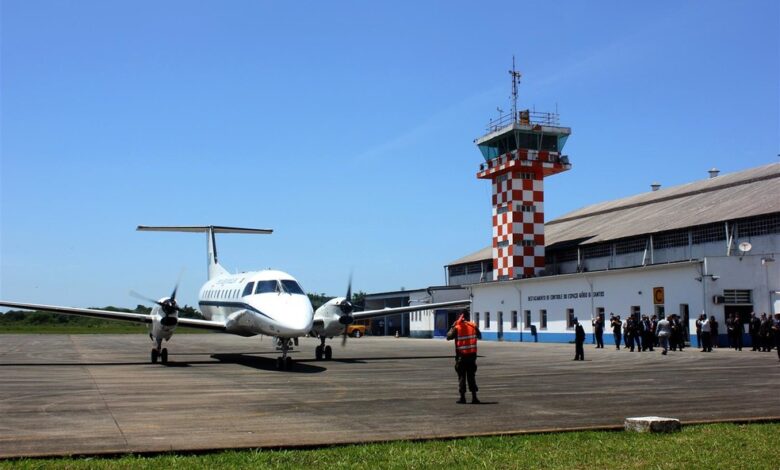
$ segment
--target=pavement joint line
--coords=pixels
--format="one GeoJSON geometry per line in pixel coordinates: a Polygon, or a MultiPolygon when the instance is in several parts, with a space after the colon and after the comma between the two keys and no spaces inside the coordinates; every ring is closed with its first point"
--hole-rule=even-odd
{"type": "MultiPolygon", "coordinates": [[[[103,394],[88,365],[83,365],[84,368],[88,374],[106,410],[109,414],[122,438],[125,444],[125,447],[129,449],[129,443],[114,415],[103,394]]],[[[73,345],[75,350],[81,355],[83,354],[74,340],[73,342],[73,335],[68,335],[69,339],[73,345]]]]}

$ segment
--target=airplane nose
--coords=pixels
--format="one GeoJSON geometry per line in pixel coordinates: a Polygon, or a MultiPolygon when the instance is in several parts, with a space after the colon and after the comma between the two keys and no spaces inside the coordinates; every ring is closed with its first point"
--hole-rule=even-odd
{"type": "Polygon", "coordinates": [[[302,296],[294,296],[288,304],[285,308],[282,316],[284,325],[286,330],[285,334],[295,335],[295,336],[307,334],[311,330],[313,319],[313,311],[307,298],[302,296]]]}

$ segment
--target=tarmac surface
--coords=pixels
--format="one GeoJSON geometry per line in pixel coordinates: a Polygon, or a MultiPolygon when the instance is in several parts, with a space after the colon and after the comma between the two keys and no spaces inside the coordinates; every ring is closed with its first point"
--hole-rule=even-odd
{"type": "Polygon", "coordinates": [[[638,353],[586,345],[584,362],[573,361],[574,345],[556,344],[480,342],[477,377],[482,405],[459,405],[451,341],[378,337],[351,338],[343,349],[338,338],[332,341],[334,360],[314,361],[315,339],[302,339],[293,371],[275,370],[276,351],[270,338],[245,338],[216,334],[179,334],[168,343],[169,365],[149,364],[150,339],[142,335],[0,335],[0,458],[27,456],[73,455],[191,451],[233,448],[307,446],[403,439],[418,439],[585,428],[620,427],[626,417],[654,415],[678,418],[685,422],[780,418],[780,365],[777,354],[719,349],[707,354],[692,348],[662,356],[659,351],[638,353]]]}

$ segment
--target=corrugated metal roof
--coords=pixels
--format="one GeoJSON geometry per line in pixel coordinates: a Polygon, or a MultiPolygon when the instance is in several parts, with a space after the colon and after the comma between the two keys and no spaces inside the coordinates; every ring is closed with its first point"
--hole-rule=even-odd
{"type": "MultiPolygon", "coordinates": [[[[686,184],[592,205],[569,213],[545,224],[545,241],[547,246],[572,240],[585,239],[581,244],[588,244],[754,216],[780,212],[780,162],[686,184]]],[[[487,247],[451,263],[459,264],[492,258],[492,247],[487,247]]]]}

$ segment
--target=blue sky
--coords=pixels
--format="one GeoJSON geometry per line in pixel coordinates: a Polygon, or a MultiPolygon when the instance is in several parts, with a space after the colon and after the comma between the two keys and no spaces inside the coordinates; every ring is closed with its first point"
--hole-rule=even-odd
{"type": "Polygon", "coordinates": [[[181,300],[192,305],[205,275],[205,236],[192,234],[138,233],[135,225],[232,225],[276,229],[272,236],[223,235],[217,239],[222,262],[229,270],[282,269],[296,276],[307,291],[342,295],[352,270],[355,289],[374,292],[443,284],[445,264],[490,244],[490,184],[475,177],[481,157],[473,142],[499,107],[509,109],[511,55],[523,73],[519,106],[560,112],[562,124],[573,128],[565,150],[574,169],[545,180],[547,221],[589,204],[648,191],[653,180],[668,186],[705,178],[711,166],[730,172],[778,161],[780,8],[776,1],[359,2],[171,1],[2,1],[1,25],[0,299],[80,306],[135,305],[130,288],[156,298],[167,294],[183,268],[181,300]]]}

